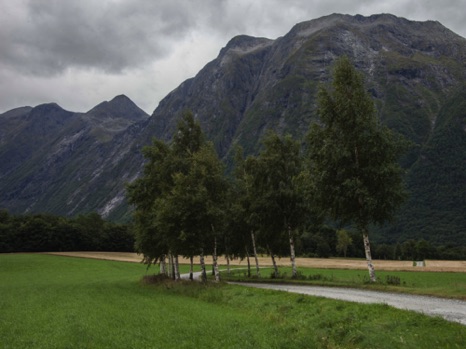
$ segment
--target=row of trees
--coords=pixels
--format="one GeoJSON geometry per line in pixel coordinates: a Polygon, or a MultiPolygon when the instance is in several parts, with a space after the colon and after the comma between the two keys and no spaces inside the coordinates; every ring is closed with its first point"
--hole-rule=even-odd
{"type": "Polygon", "coordinates": [[[75,251],[134,251],[134,236],[129,226],[117,224],[105,221],[96,212],[74,218],[68,218],[45,214],[11,216],[6,210],[0,210],[0,253],[17,252],[75,251]]]}
{"type": "MultiPolygon", "coordinates": [[[[199,254],[205,279],[204,254],[213,254],[215,275],[219,278],[216,260],[220,252],[228,258],[235,257],[243,258],[257,257],[259,248],[269,254],[277,272],[275,257],[291,256],[292,276],[296,276],[296,238],[304,231],[316,230],[328,218],[341,226],[352,224],[362,235],[371,280],[375,281],[368,234],[369,224],[381,224],[391,217],[404,198],[401,176],[402,172],[397,160],[402,150],[402,142],[378,121],[373,103],[363,86],[362,76],[358,74],[346,57],[337,62],[331,88],[322,88],[319,93],[318,114],[322,123],[312,125],[304,143],[288,135],[282,136],[269,131],[262,140],[262,149],[258,155],[244,158],[241,148],[237,150],[232,179],[224,176],[224,168],[211,143],[206,141],[200,127],[190,112],[185,113],[170,144],[155,139],[153,145],[143,150],[147,161],[143,176],[128,186],[128,199],[135,208],[134,214],[136,249],[143,254],[147,264],[161,262],[162,269],[167,256],[172,256],[176,275],[177,256],[182,255],[191,258],[199,254]]],[[[260,273],[256,258],[256,274],[260,273]]]]}

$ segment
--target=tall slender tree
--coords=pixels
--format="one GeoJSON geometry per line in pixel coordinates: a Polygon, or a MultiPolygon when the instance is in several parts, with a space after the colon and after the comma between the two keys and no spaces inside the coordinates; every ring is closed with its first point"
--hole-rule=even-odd
{"type": "Polygon", "coordinates": [[[290,255],[292,270],[292,278],[297,276],[295,245],[296,238],[295,233],[309,218],[309,213],[299,181],[302,170],[302,158],[300,152],[300,143],[292,139],[290,135],[281,137],[276,133],[271,131],[263,138],[263,149],[255,159],[251,159],[252,188],[251,193],[253,197],[251,209],[256,215],[260,229],[260,239],[262,246],[266,248],[271,255],[275,267],[275,256],[290,255]],[[283,248],[288,242],[289,249],[287,253],[283,248]]]}
{"type": "Polygon", "coordinates": [[[398,163],[398,159],[403,149],[403,142],[378,120],[374,104],[364,87],[362,75],[356,71],[346,56],[336,61],[331,88],[320,88],[318,99],[318,113],[321,123],[312,125],[309,134],[309,153],[313,173],[321,204],[328,209],[333,219],[353,223],[363,236],[365,252],[371,281],[376,281],[375,270],[372,262],[369,239],[369,224],[381,224],[391,218],[406,196],[402,182],[402,170],[398,163]]]}

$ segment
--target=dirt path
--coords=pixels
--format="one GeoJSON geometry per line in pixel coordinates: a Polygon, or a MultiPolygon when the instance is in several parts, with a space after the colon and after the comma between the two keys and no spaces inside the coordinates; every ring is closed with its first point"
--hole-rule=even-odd
{"type": "MultiPolygon", "coordinates": [[[[399,261],[373,260],[376,270],[419,271],[452,272],[466,272],[466,261],[448,261],[426,260],[426,267],[415,267],[411,261],[399,261]]],[[[365,260],[361,259],[347,259],[331,258],[327,259],[317,258],[297,258],[297,265],[302,267],[317,268],[342,269],[358,269],[365,270],[367,267],[365,260]]],[[[78,257],[133,262],[139,263],[142,259],[141,256],[135,253],[103,252],[54,252],[48,254],[78,257]]],[[[263,267],[272,265],[270,257],[259,257],[259,264],[263,267]]],[[[233,266],[247,267],[247,261],[234,260],[229,263],[233,266]]],[[[283,258],[276,261],[279,266],[290,266],[289,258],[283,258]]],[[[219,265],[226,265],[226,260],[223,258],[219,258],[219,265]]],[[[212,257],[206,257],[206,264],[212,264],[212,257]]],[[[180,259],[181,263],[189,264],[189,260],[180,259]]],[[[198,258],[195,258],[195,263],[199,264],[198,258]]]]}

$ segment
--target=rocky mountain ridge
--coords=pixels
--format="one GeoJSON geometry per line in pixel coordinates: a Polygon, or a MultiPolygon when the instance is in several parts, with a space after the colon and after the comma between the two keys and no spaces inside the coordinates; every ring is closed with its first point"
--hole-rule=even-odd
{"type": "MultiPolygon", "coordinates": [[[[106,200],[106,195],[115,195],[98,210],[105,215],[111,208],[113,203],[122,201],[124,197],[123,183],[115,185],[120,179],[111,180],[112,172],[119,168],[120,162],[130,150],[135,138],[129,140],[122,135],[130,129],[146,122],[149,116],[125,96],[118,96],[109,102],[103,102],[86,113],[76,113],[65,110],[54,103],[16,109],[0,115],[0,127],[2,134],[0,145],[0,157],[1,161],[0,181],[1,205],[14,212],[35,212],[46,211],[66,215],[72,215],[94,210],[106,200]],[[91,199],[96,191],[102,193],[100,198],[91,199]]],[[[118,171],[122,179],[130,180],[135,176],[129,166],[128,171],[118,171]]],[[[140,155],[137,169],[143,159],[140,155]]]]}
{"type": "Polygon", "coordinates": [[[384,229],[391,242],[400,238],[449,235],[459,237],[466,243],[466,221],[461,211],[466,211],[466,122],[463,110],[466,88],[466,40],[435,21],[417,22],[387,14],[365,16],[333,15],[297,24],[284,36],[274,40],[243,35],[232,38],[215,59],[165,97],[149,118],[124,98],[102,103],[83,115],[59,110],[56,105],[17,109],[0,115],[0,206],[9,208],[14,212],[33,212],[45,208],[51,212],[70,215],[95,210],[114,219],[120,219],[128,211],[124,201],[124,183],[137,176],[143,163],[140,148],[154,137],[169,140],[184,109],[193,110],[208,138],[213,141],[220,155],[229,163],[234,145],[241,144],[249,154],[259,151],[261,135],[269,128],[301,138],[311,122],[319,122],[315,113],[317,92],[320,85],[329,82],[333,61],[346,54],[364,76],[367,89],[373,96],[381,122],[410,139],[416,146],[403,160],[412,197],[397,222],[384,229]],[[46,123],[34,126],[27,121],[47,110],[46,123]]]}

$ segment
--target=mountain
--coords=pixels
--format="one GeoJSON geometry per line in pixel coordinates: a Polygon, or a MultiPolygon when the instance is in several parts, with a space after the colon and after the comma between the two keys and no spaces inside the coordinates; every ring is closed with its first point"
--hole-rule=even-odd
{"type": "Polygon", "coordinates": [[[18,108],[0,115],[0,206],[17,213],[45,211],[63,215],[74,215],[98,209],[104,216],[117,203],[124,199],[124,183],[135,177],[140,169],[142,157],[137,149],[137,135],[150,117],[125,96],[118,96],[109,102],[103,102],[86,113],[76,113],[65,110],[53,103],[30,107],[18,108]],[[134,161],[128,160],[123,167],[122,160],[129,152],[133,152],[134,161]]]}
{"type": "Polygon", "coordinates": [[[317,92],[320,84],[328,83],[333,63],[338,56],[347,55],[364,76],[367,89],[374,98],[381,122],[410,139],[416,145],[401,161],[407,172],[406,179],[411,198],[401,210],[396,222],[383,229],[379,241],[393,242],[404,238],[424,238],[437,242],[452,241],[466,245],[466,125],[464,103],[466,92],[466,40],[434,21],[416,22],[386,14],[367,17],[334,14],[329,16],[297,24],[284,36],[274,40],[244,36],[235,37],[221,51],[218,57],[207,65],[192,79],[187,80],[162,100],[149,121],[148,129],[152,135],[167,139],[175,127],[178,115],[187,108],[194,112],[210,139],[214,141],[220,154],[229,162],[234,144],[241,144],[249,154],[259,150],[261,136],[270,128],[299,137],[307,131],[309,123],[317,121],[315,110],[317,92]]]}
{"type": "Polygon", "coordinates": [[[261,137],[268,128],[300,137],[306,132],[310,123],[318,121],[315,111],[318,87],[330,81],[332,65],[336,58],[346,54],[364,76],[367,89],[374,98],[381,122],[410,139],[416,146],[401,160],[406,172],[406,182],[411,195],[396,221],[380,231],[379,240],[392,242],[413,237],[430,239],[440,243],[447,240],[466,245],[466,154],[466,124],[464,102],[466,94],[466,40],[434,21],[417,22],[387,14],[368,16],[333,15],[297,24],[284,36],[273,40],[242,35],[232,38],[214,60],[209,63],[194,77],[187,80],[165,97],[149,118],[123,95],[101,104],[84,114],[67,112],[54,104],[16,109],[0,115],[0,207],[7,207],[13,212],[32,212],[43,210],[70,215],[95,210],[113,219],[119,219],[127,213],[127,207],[124,201],[124,183],[136,177],[142,168],[141,146],[149,143],[153,137],[169,140],[184,109],[190,109],[199,120],[208,138],[212,140],[222,158],[231,163],[232,148],[240,143],[248,154],[259,151],[261,137]]]}

